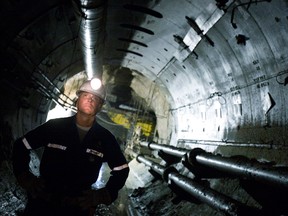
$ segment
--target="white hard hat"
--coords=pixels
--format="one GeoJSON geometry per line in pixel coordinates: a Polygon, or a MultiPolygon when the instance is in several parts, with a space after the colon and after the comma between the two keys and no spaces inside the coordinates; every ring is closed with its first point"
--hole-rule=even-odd
{"type": "Polygon", "coordinates": [[[79,96],[81,92],[86,92],[90,93],[99,97],[103,100],[105,101],[106,97],[106,93],[105,88],[102,84],[100,80],[96,78],[93,78],[93,79],[85,81],[80,87],[78,91],[77,89],[76,95],[79,96]]]}

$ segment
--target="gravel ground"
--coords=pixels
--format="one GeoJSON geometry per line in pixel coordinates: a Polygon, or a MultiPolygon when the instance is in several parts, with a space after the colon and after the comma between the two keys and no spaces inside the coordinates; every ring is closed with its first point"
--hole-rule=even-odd
{"type": "MultiPolygon", "coordinates": [[[[11,162],[7,161],[2,161],[0,168],[0,216],[20,216],[23,211],[25,207],[26,201],[26,196],[25,192],[17,183],[12,171],[12,167],[11,162]]],[[[126,213],[123,202],[127,200],[125,195],[125,189],[123,189],[119,195],[119,199],[109,206],[101,205],[97,208],[95,212],[95,216],[125,216],[126,213]]]]}

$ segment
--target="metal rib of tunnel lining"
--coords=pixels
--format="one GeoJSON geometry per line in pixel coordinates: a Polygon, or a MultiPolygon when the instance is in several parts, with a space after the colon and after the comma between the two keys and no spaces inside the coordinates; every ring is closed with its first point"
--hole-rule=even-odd
{"type": "Polygon", "coordinates": [[[134,40],[123,38],[118,38],[118,40],[123,41],[130,43],[134,43],[141,46],[146,47],[147,47],[149,46],[141,42],[134,40]]]}
{"type": "Polygon", "coordinates": [[[104,44],[105,26],[106,6],[103,0],[98,0],[91,1],[81,0],[73,0],[73,5],[76,16],[79,21],[80,25],[79,36],[80,37],[83,56],[84,65],[88,78],[96,77],[101,78],[102,76],[103,54],[104,52],[104,44]]]}
{"type": "Polygon", "coordinates": [[[142,57],[143,57],[143,55],[137,52],[132,51],[123,49],[115,49],[118,51],[129,53],[142,57]]]}
{"type": "Polygon", "coordinates": [[[121,27],[130,29],[135,30],[136,30],[152,35],[154,35],[154,32],[150,30],[149,29],[134,25],[126,24],[120,24],[121,27]]]}

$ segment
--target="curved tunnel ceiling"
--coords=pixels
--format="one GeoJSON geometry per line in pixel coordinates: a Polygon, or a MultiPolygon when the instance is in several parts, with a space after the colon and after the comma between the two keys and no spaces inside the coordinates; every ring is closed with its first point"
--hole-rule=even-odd
{"type": "MultiPolygon", "coordinates": [[[[47,112],[57,103],[67,108],[73,108],[75,97],[75,90],[87,76],[88,67],[92,66],[94,76],[100,75],[108,89],[107,111],[115,111],[114,116],[101,113],[100,120],[109,122],[111,130],[118,130],[117,139],[128,131],[111,122],[111,118],[118,118],[119,113],[126,117],[121,120],[124,126],[135,123],[128,113],[143,111],[143,116],[150,114],[157,124],[152,130],[151,141],[160,145],[165,144],[187,149],[203,148],[204,150],[225,156],[243,156],[278,165],[287,165],[288,115],[287,85],[288,81],[288,0],[153,0],[149,1],[117,0],[104,1],[100,0],[83,1],[61,0],[2,0],[0,10],[0,35],[1,101],[0,111],[1,141],[0,158],[9,156],[13,140],[46,120],[47,112]],[[90,27],[89,17],[86,13],[97,11],[89,15],[100,15],[90,27]],[[84,39],[88,35],[91,41],[84,39]],[[97,42],[92,47],[90,42],[97,42]]],[[[211,184],[220,191],[224,191],[235,196],[239,195],[226,179],[212,179],[211,184]]],[[[281,201],[281,196],[273,198],[260,183],[259,189],[268,203],[283,202],[287,211],[286,199],[281,201]]],[[[133,158],[131,165],[138,173],[148,175],[148,171],[138,167],[133,158]]],[[[158,205],[157,193],[151,188],[151,198],[158,205]]],[[[140,138],[138,127],[135,131],[130,131],[132,136],[140,138]]],[[[202,211],[198,204],[191,212],[202,211]]],[[[132,139],[132,147],[139,148],[139,143],[134,144],[132,139]]],[[[165,204],[170,205],[166,200],[162,200],[165,204]]]]}
{"type": "MultiPolygon", "coordinates": [[[[265,143],[274,142],[281,146],[285,145],[287,126],[287,98],[285,93],[287,81],[287,1],[216,1],[212,0],[186,1],[112,1],[107,2],[107,9],[103,13],[105,17],[105,28],[104,44],[101,44],[101,59],[106,70],[105,81],[114,80],[108,85],[114,88],[109,92],[123,99],[132,92],[144,99],[148,105],[155,111],[158,123],[163,123],[164,128],[158,128],[165,143],[176,143],[180,140],[202,140],[208,137],[212,140],[250,143],[265,143]],[[132,76],[131,82],[123,82],[127,76],[132,76]],[[251,128],[256,129],[256,137],[250,133],[251,128]],[[268,136],[265,132],[265,128],[271,128],[268,136]],[[128,75],[123,70],[130,70],[128,75]],[[158,93],[164,96],[157,97],[158,93]]],[[[17,106],[30,106],[45,113],[46,101],[56,100],[63,92],[63,86],[68,78],[84,70],[86,64],[79,37],[80,25],[71,1],[33,1],[20,1],[4,0],[1,7],[1,50],[2,90],[6,95],[15,95],[17,102],[10,96],[8,105],[3,105],[2,111],[6,112],[13,103],[17,106]]],[[[66,106],[73,104],[73,98],[65,99],[66,106]]]]}

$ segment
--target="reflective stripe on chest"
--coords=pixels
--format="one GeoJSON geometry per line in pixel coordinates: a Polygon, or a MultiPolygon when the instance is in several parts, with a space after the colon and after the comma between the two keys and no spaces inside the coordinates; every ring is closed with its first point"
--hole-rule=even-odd
{"type": "Polygon", "coordinates": [[[62,150],[66,150],[67,148],[67,147],[62,145],[49,143],[47,146],[51,148],[61,149],[62,150]]]}
{"type": "Polygon", "coordinates": [[[104,154],[93,149],[86,149],[86,152],[97,156],[103,158],[104,155],[102,155],[104,154]]]}
{"type": "MultiPolygon", "coordinates": [[[[98,156],[99,157],[103,158],[104,154],[93,149],[88,148],[86,149],[86,153],[87,153],[98,156]]],[[[65,150],[63,151],[67,150],[67,147],[62,145],[57,144],[49,143],[47,146],[51,148],[59,149],[61,150],[65,150]]]]}

